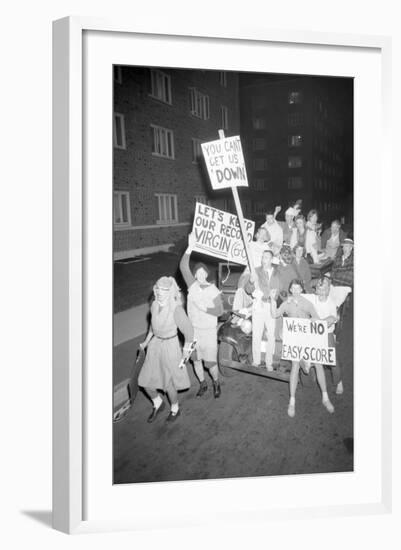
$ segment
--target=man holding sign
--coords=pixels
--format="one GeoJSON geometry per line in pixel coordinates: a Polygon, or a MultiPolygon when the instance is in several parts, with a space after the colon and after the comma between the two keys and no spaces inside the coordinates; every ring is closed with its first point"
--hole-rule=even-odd
{"type": "Polygon", "coordinates": [[[282,358],[291,360],[292,364],[290,376],[290,399],[288,409],[288,416],[295,417],[295,396],[298,383],[300,363],[302,359],[305,369],[309,373],[310,361],[314,363],[318,383],[322,392],[322,402],[328,412],[333,413],[334,408],[328,397],[323,364],[321,347],[312,345],[316,339],[322,340],[322,333],[328,332],[323,320],[320,324],[303,322],[304,319],[318,319],[318,315],[312,303],[301,295],[303,289],[301,280],[294,279],[290,284],[288,289],[290,296],[278,309],[276,303],[277,295],[276,291],[271,292],[271,314],[274,319],[286,314],[284,326],[282,358]],[[293,345],[288,345],[286,339],[286,330],[293,337],[293,345]]]}

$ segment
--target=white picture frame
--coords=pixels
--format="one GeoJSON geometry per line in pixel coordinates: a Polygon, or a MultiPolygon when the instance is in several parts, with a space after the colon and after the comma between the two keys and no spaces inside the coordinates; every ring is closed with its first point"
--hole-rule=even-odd
{"type": "MultiPolygon", "coordinates": [[[[136,494],[143,504],[140,517],[132,512],[125,515],[111,514],[111,502],[105,492],[103,499],[110,504],[110,517],[105,506],[92,515],[89,511],[92,488],[98,483],[100,487],[105,481],[85,458],[89,448],[98,446],[97,433],[92,440],[91,407],[94,401],[92,394],[88,400],[88,381],[94,380],[88,374],[93,356],[89,350],[93,336],[90,323],[91,315],[91,270],[98,260],[93,250],[93,224],[101,224],[91,206],[91,191],[86,188],[84,180],[88,177],[86,157],[94,153],[88,149],[86,120],[94,106],[86,104],[84,89],[88,83],[84,65],[99,45],[98,55],[102,55],[101,39],[107,38],[109,44],[131,38],[171,42],[170,66],[180,66],[180,54],[174,51],[174,40],[193,45],[201,43],[204,49],[208,44],[218,49],[226,46],[240,53],[241,45],[250,48],[268,47],[298,48],[305,54],[324,47],[335,55],[373,52],[380,75],[380,97],[375,96],[380,148],[377,170],[381,183],[379,195],[389,201],[392,193],[389,144],[391,67],[391,40],[387,37],[342,35],[293,31],[279,31],[259,28],[218,29],[214,32],[176,23],[163,28],[149,28],[122,21],[110,21],[79,17],[70,17],[54,22],[53,39],[53,124],[54,136],[53,159],[53,473],[53,527],[68,533],[123,529],[149,528],[155,521],[146,511],[150,488],[144,484],[121,488],[120,495],[136,494]],[[92,45],[86,40],[89,35],[95,37],[92,45]]],[[[389,512],[391,508],[391,434],[387,427],[391,425],[391,384],[390,328],[385,323],[383,309],[374,329],[379,331],[380,337],[372,356],[377,357],[382,365],[380,383],[366,386],[376,398],[374,405],[378,420],[373,432],[378,448],[374,468],[377,479],[376,496],[353,499],[303,506],[296,502],[290,509],[284,502],[269,502],[269,518],[288,518],[389,512]]],[[[179,498],[189,498],[195,492],[201,503],[205,497],[203,485],[219,494],[223,487],[222,481],[194,483],[185,482],[173,486],[179,498]]],[[[227,498],[232,500],[239,483],[244,494],[256,493],[255,480],[231,480],[223,482],[227,498]]],[[[190,510],[175,519],[168,514],[157,519],[158,525],[190,525],[197,522],[196,513],[190,510]]],[[[131,56],[131,64],[167,65],[157,50],[150,52],[146,63],[137,59],[133,50],[114,62],[124,64],[131,56]]],[[[250,518],[249,509],[233,505],[231,509],[216,515],[216,520],[231,521],[250,518]]],[[[364,242],[363,233],[357,227],[355,234],[359,237],[360,271],[366,267],[364,261],[372,242],[364,242]]],[[[304,490],[305,483],[312,487],[314,480],[276,479],[269,480],[270,485],[300,485],[295,491],[304,490]]],[[[111,432],[112,408],[103,402],[99,423],[106,422],[105,430],[111,432]]],[[[380,269],[376,289],[382,295],[387,281],[384,272],[380,269]]],[[[263,504],[255,503],[257,520],[266,519],[263,504]]],[[[356,189],[362,165],[356,148],[356,189]]],[[[111,232],[112,221],[103,220],[102,235],[111,232]]],[[[157,484],[157,490],[164,499],[169,484],[157,484]]],[[[384,224],[384,201],[379,202],[380,223],[384,224]]],[[[99,333],[112,338],[108,331],[110,324],[106,323],[99,333]]],[[[364,427],[356,422],[355,431],[363,433],[364,427]]],[[[102,315],[112,318],[111,310],[105,308],[102,315]]],[[[363,407],[362,397],[355,402],[356,408],[363,407]]],[[[365,216],[361,214],[358,224],[363,225],[365,216]]],[[[227,69],[236,67],[229,59],[227,69]]],[[[112,124],[110,120],[110,133],[105,142],[112,136],[112,124]]]]}

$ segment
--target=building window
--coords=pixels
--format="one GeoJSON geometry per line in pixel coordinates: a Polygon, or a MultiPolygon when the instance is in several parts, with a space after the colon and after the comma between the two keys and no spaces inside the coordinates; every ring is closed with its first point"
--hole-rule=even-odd
{"type": "Polygon", "coordinates": [[[266,185],[266,181],[267,180],[258,178],[254,180],[254,188],[257,190],[265,190],[266,185]]]}
{"type": "Polygon", "coordinates": [[[288,180],[288,189],[302,189],[303,185],[303,182],[301,177],[289,177],[288,180]]]}
{"type": "Polygon", "coordinates": [[[113,65],[113,75],[114,81],[118,83],[118,84],[122,84],[122,67],[118,65],[113,65]]]}
{"type": "Polygon", "coordinates": [[[253,204],[254,208],[254,213],[259,213],[257,214],[264,213],[265,213],[267,209],[266,207],[266,203],[264,202],[259,201],[253,204]]]}
{"type": "Polygon", "coordinates": [[[257,158],[253,159],[253,167],[255,171],[262,171],[267,169],[267,159],[263,158],[257,158]]]}
{"type": "Polygon", "coordinates": [[[151,125],[152,137],[152,155],[159,156],[167,158],[174,159],[174,136],[173,131],[159,126],[151,125]]]}
{"type": "Polygon", "coordinates": [[[266,121],[265,119],[260,117],[257,117],[253,119],[253,129],[258,130],[267,128],[266,127],[266,121]]]}
{"type": "Polygon", "coordinates": [[[118,113],[114,113],[113,136],[114,147],[120,149],[126,149],[125,123],[125,119],[123,114],[118,113]]]}
{"type": "Polygon", "coordinates": [[[221,106],[221,126],[223,130],[228,130],[228,108],[224,106],[221,106]]]}
{"type": "Polygon", "coordinates": [[[204,204],[208,204],[208,201],[205,195],[195,195],[194,197],[194,201],[197,202],[204,204]]]}
{"type": "Polygon", "coordinates": [[[255,110],[263,109],[265,107],[266,101],[266,100],[265,96],[253,96],[251,102],[252,100],[252,108],[255,110]]]}
{"type": "Polygon", "coordinates": [[[158,211],[158,217],[157,222],[158,224],[177,223],[178,221],[177,199],[177,195],[173,194],[166,194],[156,194],[157,203],[158,211]]]}
{"type": "Polygon", "coordinates": [[[288,145],[292,147],[300,147],[302,144],[302,136],[300,135],[292,135],[288,137],[288,145]]]}
{"type": "Polygon", "coordinates": [[[302,125],[303,123],[303,114],[301,113],[296,112],[294,113],[289,113],[287,116],[288,125],[293,127],[302,125]]]}
{"type": "Polygon", "coordinates": [[[221,86],[226,87],[227,87],[227,72],[225,71],[220,71],[219,74],[219,81],[221,86]]]}
{"type": "Polygon", "coordinates": [[[266,140],[263,138],[254,138],[252,142],[252,145],[253,151],[257,151],[264,150],[266,147],[266,140]]]}
{"type": "Polygon", "coordinates": [[[201,140],[196,138],[192,138],[191,142],[192,144],[192,162],[194,163],[198,163],[200,158],[202,157],[201,140]]]}
{"type": "Polygon", "coordinates": [[[113,198],[114,226],[131,226],[130,202],[129,197],[129,192],[123,191],[115,191],[113,194],[113,198]]]}
{"type": "Polygon", "coordinates": [[[200,92],[195,88],[190,88],[190,110],[191,114],[199,118],[206,120],[210,118],[210,113],[209,96],[204,94],[200,92]]]}
{"type": "Polygon", "coordinates": [[[303,96],[302,98],[302,92],[298,91],[290,91],[288,95],[288,103],[291,104],[298,104],[302,103],[303,96]]]}
{"type": "Polygon", "coordinates": [[[151,77],[151,91],[150,95],[154,98],[169,104],[173,103],[172,102],[171,85],[171,77],[162,71],[158,70],[151,69],[150,73],[151,77]]]}
{"type": "Polygon", "coordinates": [[[288,159],[288,167],[291,168],[297,168],[302,167],[302,157],[300,156],[290,156],[288,159]]]}

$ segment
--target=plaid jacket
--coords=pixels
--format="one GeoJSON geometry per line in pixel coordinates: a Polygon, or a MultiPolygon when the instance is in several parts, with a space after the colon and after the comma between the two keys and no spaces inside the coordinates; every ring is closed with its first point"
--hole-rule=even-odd
{"type": "Polygon", "coordinates": [[[331,270],[332,281],[334,285],[339,286],[349,286],[353,288],[354,262],[354,252],[352,249],[350,256],[344,261],[344,265],[342,265],[342,251],[341,247],[340,247],[334,260],[333,266],[331,270]]]}

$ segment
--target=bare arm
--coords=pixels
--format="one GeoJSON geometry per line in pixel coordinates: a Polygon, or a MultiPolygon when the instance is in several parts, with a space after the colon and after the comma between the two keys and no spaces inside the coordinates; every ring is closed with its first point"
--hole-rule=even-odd
{"type": "Polygon", "coordinates": [[[174,313],[174,320],[177,326],[180,331],[184,336],[185,340],[185,346],[183,347],[188,347],[191,342],[193,341],[194,337],[194,332],[192,324],[184,310],[182,306],[176,306],[174,313]]]}

